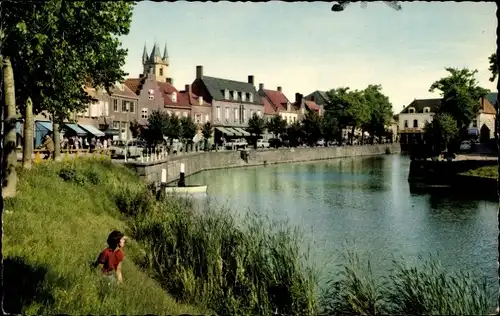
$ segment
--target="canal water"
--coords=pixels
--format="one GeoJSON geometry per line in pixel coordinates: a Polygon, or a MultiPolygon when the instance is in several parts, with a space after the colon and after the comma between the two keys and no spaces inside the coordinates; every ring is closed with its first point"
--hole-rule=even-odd
{"type": "Polygon", "coordinates": [[[405,262],[418,264],[418,255],[438,257],[445,268],[473,272],[476,276],[486,277],[493,288],[496,284],[497,203],[468,197],[438,194],[411,194],[407,179],[410,161],[407,157],[396,155],[365,158],[341,159],[317,162],[274,165],[207,171],[188,177],[187,184],[208,184],[209,198],[212,205],[226,206],[242,214],[251,210],[276,219],[288,219],[290,224],[298,226],[303,231],[305,242],[310,245],[310,255],[323,280],[339,270],[338,265],[345,262],[343,255],[347,249],[356,251],[362,259],[369,259],[375,272],[385,274],[391,267],[391,258],[402,258],[405,262]]]}

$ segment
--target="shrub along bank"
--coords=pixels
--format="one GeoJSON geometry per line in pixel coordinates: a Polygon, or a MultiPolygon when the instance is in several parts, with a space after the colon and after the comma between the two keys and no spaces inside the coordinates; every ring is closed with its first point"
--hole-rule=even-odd
{"type": "Polygon", "coordinates": [[[72,314],[141,314],[148,313],[161,314],[196,313],[214,311],[219,314],[252,314],[267,315],[274,313],[304,315],[318,314],[407,314],[416,312],[426,314],[482,314],[491,311],[489,292],[471,276],[448,274],[432,262],[417,269],[396,263],[392,274],[384,280],[376,279],[368,268],[357,260],[355,254],[349,255],[340,275],[335,276],[320,296],[316,294],[317,273],[301,250],[299,232],[282,222],[270,222],[251,214],[238,220],[229,210],[210,209],[202,213],[196,211],[190,201],[169,196],[158,199],[131,171],[108,162],[74,161],[69,163],[41,165],[28,172],[21,172],[18,197],[6,202],[4,245],[7,311],[29,314],[67,313],[72,314]],[[89,268],[89,264],[104,246],[107,235],[112,229],[119,229],[132,236],[132,242],[126,246],[126,258],[124,264],[124,284],[111,288],[100,282],[99,272],[89,268]]]}

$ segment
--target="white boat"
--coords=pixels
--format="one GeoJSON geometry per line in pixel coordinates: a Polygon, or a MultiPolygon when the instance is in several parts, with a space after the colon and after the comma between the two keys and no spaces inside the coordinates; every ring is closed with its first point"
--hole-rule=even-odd
{"type": "Polygon", "coordinates": [[[187,185],[183,187],[173,186],[169,186],[165,187],[165,193],[169,194],[176,193],[187,193],[191,194],[200,193],[206,193],[207,191],[208,186],[206,185],[187,185]]]}

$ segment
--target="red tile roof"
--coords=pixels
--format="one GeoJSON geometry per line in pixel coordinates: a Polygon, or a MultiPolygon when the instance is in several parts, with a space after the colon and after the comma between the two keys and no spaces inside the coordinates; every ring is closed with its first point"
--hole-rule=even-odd
{"type": "Polygon", "coordinates": [[[264,104],[264,114],[267,115],[274,115],[278,113],[277,109],[273,106],[265,96],[260,96],[263,104],[264,104]]]}
{"type": "Polygon", "coordinates": [[[178,93],[178,98],[177,96],[178,102],[181,97],[183,100],[183,102],[188,103],[192,106],[205,106],[209,107],[210,105],[209,103],[204,100],[203,99],[203,103],[200,105],[198,100],[198,96],[192,92],[190,93],[187,91],[183,90],[178,93]]]}
{"type": "MultiPolygon", "coordinates": [[[[191,105],[187,97],[182,96],[176,88],[172,85],[166,82],[156,81],[158,89],[162,92],[162,96],[164,101],[164,107],[185,108],[191,108],[191,105]],[[171,96],[174,91],[177,95],[177,102],[172,102],[171,96]]],[[[146,78],[130,78],[125,81],[125,85],[132,91],[137,95],[139,95],[146,78]]]]}
{"type": "Polygon", "coordinates": [[[279,91],[270,90],[264,89],[264,92],[271,103],[276,109],[278,111],[286,111],[286,107],[289,102],[289,101],[283,93],[279,91]]]}
{"type": "Polygon", "coordinates": [[[137,94],[130,89],[125,83],[123,86],[123,90],[121,90],[119,86],[114,86],[111,90],[112,94],[115,95],[123,96],[131,98],[136,98],[137,100],[137,94]]]}
{"type": "Polygon", "coordinates": [[[319,112],[320,108],[319,105],[318,105],[313,101],[304,100],[304,102],[309,109],[313,111],[319,112]]]}
{"type": "Polygon", "coordinates": [[[128,78],[130,79],[126,79],[124,83],[129,89],[137,95],[141,94],[140,93],[141,88],[144,82],[145,78],[128,78]]]}

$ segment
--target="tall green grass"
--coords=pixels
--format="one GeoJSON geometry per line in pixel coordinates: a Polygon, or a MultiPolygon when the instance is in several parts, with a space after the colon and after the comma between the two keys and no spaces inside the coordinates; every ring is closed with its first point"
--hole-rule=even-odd
{"type": "MultiPolygon", "coordinates": [[[[299,246],[301,235],[284,222],[268,221],[254,214],[237,221],[236,216],[226,209],[209,209],[202,212],[196,211],[189,200],[167,195],[158,202],[155,207],[149,207],[150,213],[136,212],[134,221],[133,236],[145,244],[148,254],[144,264],[156,277],[169,292],[179,299],[188,302],[202,302],[206,306],[221,314],[257,315],[268,315],[272,313],[306,315],[313,315],[316,310],[316,273],[309,263],[308,257],[300,252],[299,246]]],[[[127,205],[136,205],[136,209],[145,209],[148,202],[143,192],[124,189],[120,198],[127,205]]]]}
{"type": "Polygon", "coordinates": [[[49,163],[38,166],[27,172],[21,170],[17,198],[6,200],[4,218],[4,229],[5,289],[5,308],[7,312],[29,314],[141,314],[148,313],[160,315],[190,313],[203,313],[205,309],[181,304],[166,293],[160,285],[146,274],[135,262],[143,260],[144,251],[141,245],[133,240],[126,246],[123,273],[125,282],[118,286],[111,287],[103,283],[100,271],[89,267],[89,263],[95,260],[100,251],[105,248],[107,235],[114,229],[119,229],[129,234],[131,230],[117,206],[115,196],[124,183],[138,183],[136,176],[125,168],[102,162],[97,163],[83,161],[65,164],[49,163]]]}
{"type": "Polygon", "coordinates": [[[337,275],[333,276],[328,283],[321,296],[321,310],[322,314],[341,315],[482,315],[494,313],[494,308],[491,303],[495,293],[487,288],[487,282],[464,272],[451,272],[444,269],[436,258],[424,259],[419,257],[420,266],[409,266],[399,261],[393,260],[390,274],[384,277],[375,277],[368,260],[364,262],[353,252],[347,250],[346,263],[337,275]]]}

